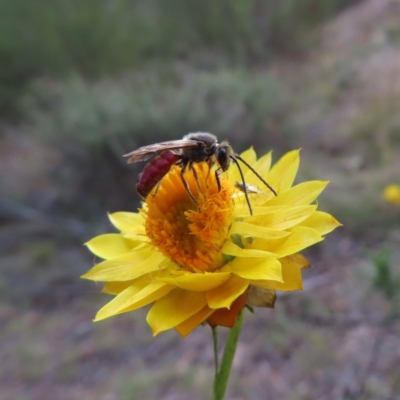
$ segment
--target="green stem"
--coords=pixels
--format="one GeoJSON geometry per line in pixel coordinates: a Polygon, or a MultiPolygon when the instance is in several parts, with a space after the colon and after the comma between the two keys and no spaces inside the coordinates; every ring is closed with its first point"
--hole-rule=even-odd
{"type": "Polygon", "coordinates": [[[219,368],[218,349],[218,330],[216,325],[213,329],[212,327],[213,340],[214,346],[214,356],[215,370],[214,385],[217,380],[218,372],[219,368]]]}
{"type": "Polygon", "coordinates": [[[224,353],[222,358],[221,365],[215,379],[214,386],[214,390],[212,400],[223,400],[225,393],[229,377],[235,354],[241,331],[243,323],[244,315],[244,310],[239,315],[235,324],[229,333],[226,343],[224,353]]]}

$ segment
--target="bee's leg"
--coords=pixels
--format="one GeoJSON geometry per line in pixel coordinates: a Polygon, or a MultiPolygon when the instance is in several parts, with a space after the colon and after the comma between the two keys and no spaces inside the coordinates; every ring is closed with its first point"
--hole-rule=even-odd
{"type": "Polygon", "coordinates": [[[198,175],[196,169],[195,170],[194,166],[192,161],[189,165],[189,169],[192,171],[194,176],[200,193],[205,197],[205,196],[201,188],[200,183],[198,179],[198,175]]]}
{"type": "Polygon", "coordinates": [[[208,165],[208,171],[205,182],[207,183],[208,178],[210,174],[211,170],[212,167],[214,162],[213,162],[212,158],[210,158],[207,163],[208,165]]]}
{"type": "Polygon", "coordinates": [[[219,177],[222,172],[223,172],[222,168],[218,168],[215,172],[215,176],[218,188],[218,192],[219,191],[221,190],[221,186],[220,179],[219,177]]]}
{"type": "Polygon", "coordinates": [[[156,186],[156,188],[153,194],[152,195],[153,199],[155,197],[158,191],[161,184],[161,180],[156,186]]]}
{"type": "Polygon", "coordinates": [[[195,204],[198,206],[198,204],[195,198],[191,192],[188,184],[184,177],[184,174],[188,165],[188,163],[184,163],[180,173],[180,176],[183,184],[188,194],[195,204]]]}

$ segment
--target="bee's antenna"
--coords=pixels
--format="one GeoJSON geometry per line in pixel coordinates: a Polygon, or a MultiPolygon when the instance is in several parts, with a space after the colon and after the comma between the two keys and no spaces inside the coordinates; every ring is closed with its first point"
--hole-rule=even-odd
{"type": "MultiPolygon", "coordinates": [[[[245,164],[263,183],[273,192],[276,197],[277,195],[277,194],[275,190],[265,181],[253,167],[237,154],[234,154],[234,155],[230,157],[234,160],[235,158],[239,160],[245,164]]],[[[238,162],[237,165],[239,165],[238,162]]],[[[244,180],[243,181],[244,183],[244,180]]]]}
{"type": "Polygon", "coordinates": [[[238,168],[242,179],[244,190],[245,196],[249,209],[251,215],[253,215],[252,209],[248,194],[247,187],[245,181],[244,175],[242,169],[240,165],[235,157],[237,155],[231,155],[230,157],[235,164],[236,164],[238,168]]]}

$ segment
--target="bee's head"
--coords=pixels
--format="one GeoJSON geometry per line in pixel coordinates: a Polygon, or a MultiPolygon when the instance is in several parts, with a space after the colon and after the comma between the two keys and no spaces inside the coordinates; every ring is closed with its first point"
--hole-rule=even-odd
{"type": "Polygon", "coordinates": [[[215,155],[217,162],[223,171],[225,171],[229,168],[230,164],[230,159],[233,153],[233,149],[232,148],[226,140],[218,145],[215,151],[215,155]]]}

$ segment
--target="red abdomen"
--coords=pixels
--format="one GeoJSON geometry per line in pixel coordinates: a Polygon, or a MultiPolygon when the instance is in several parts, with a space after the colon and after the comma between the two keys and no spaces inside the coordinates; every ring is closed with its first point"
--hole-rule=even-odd
{"type": "Polygon", "coordinates": [[[138,177],[138,181],[136,187],[138,193],[141,197],[145,198],[170,170],[177,161],[181,159],[181,156],[170,151],[165,151],[155,158],[149,163],[145,167],[138,177]]]}

